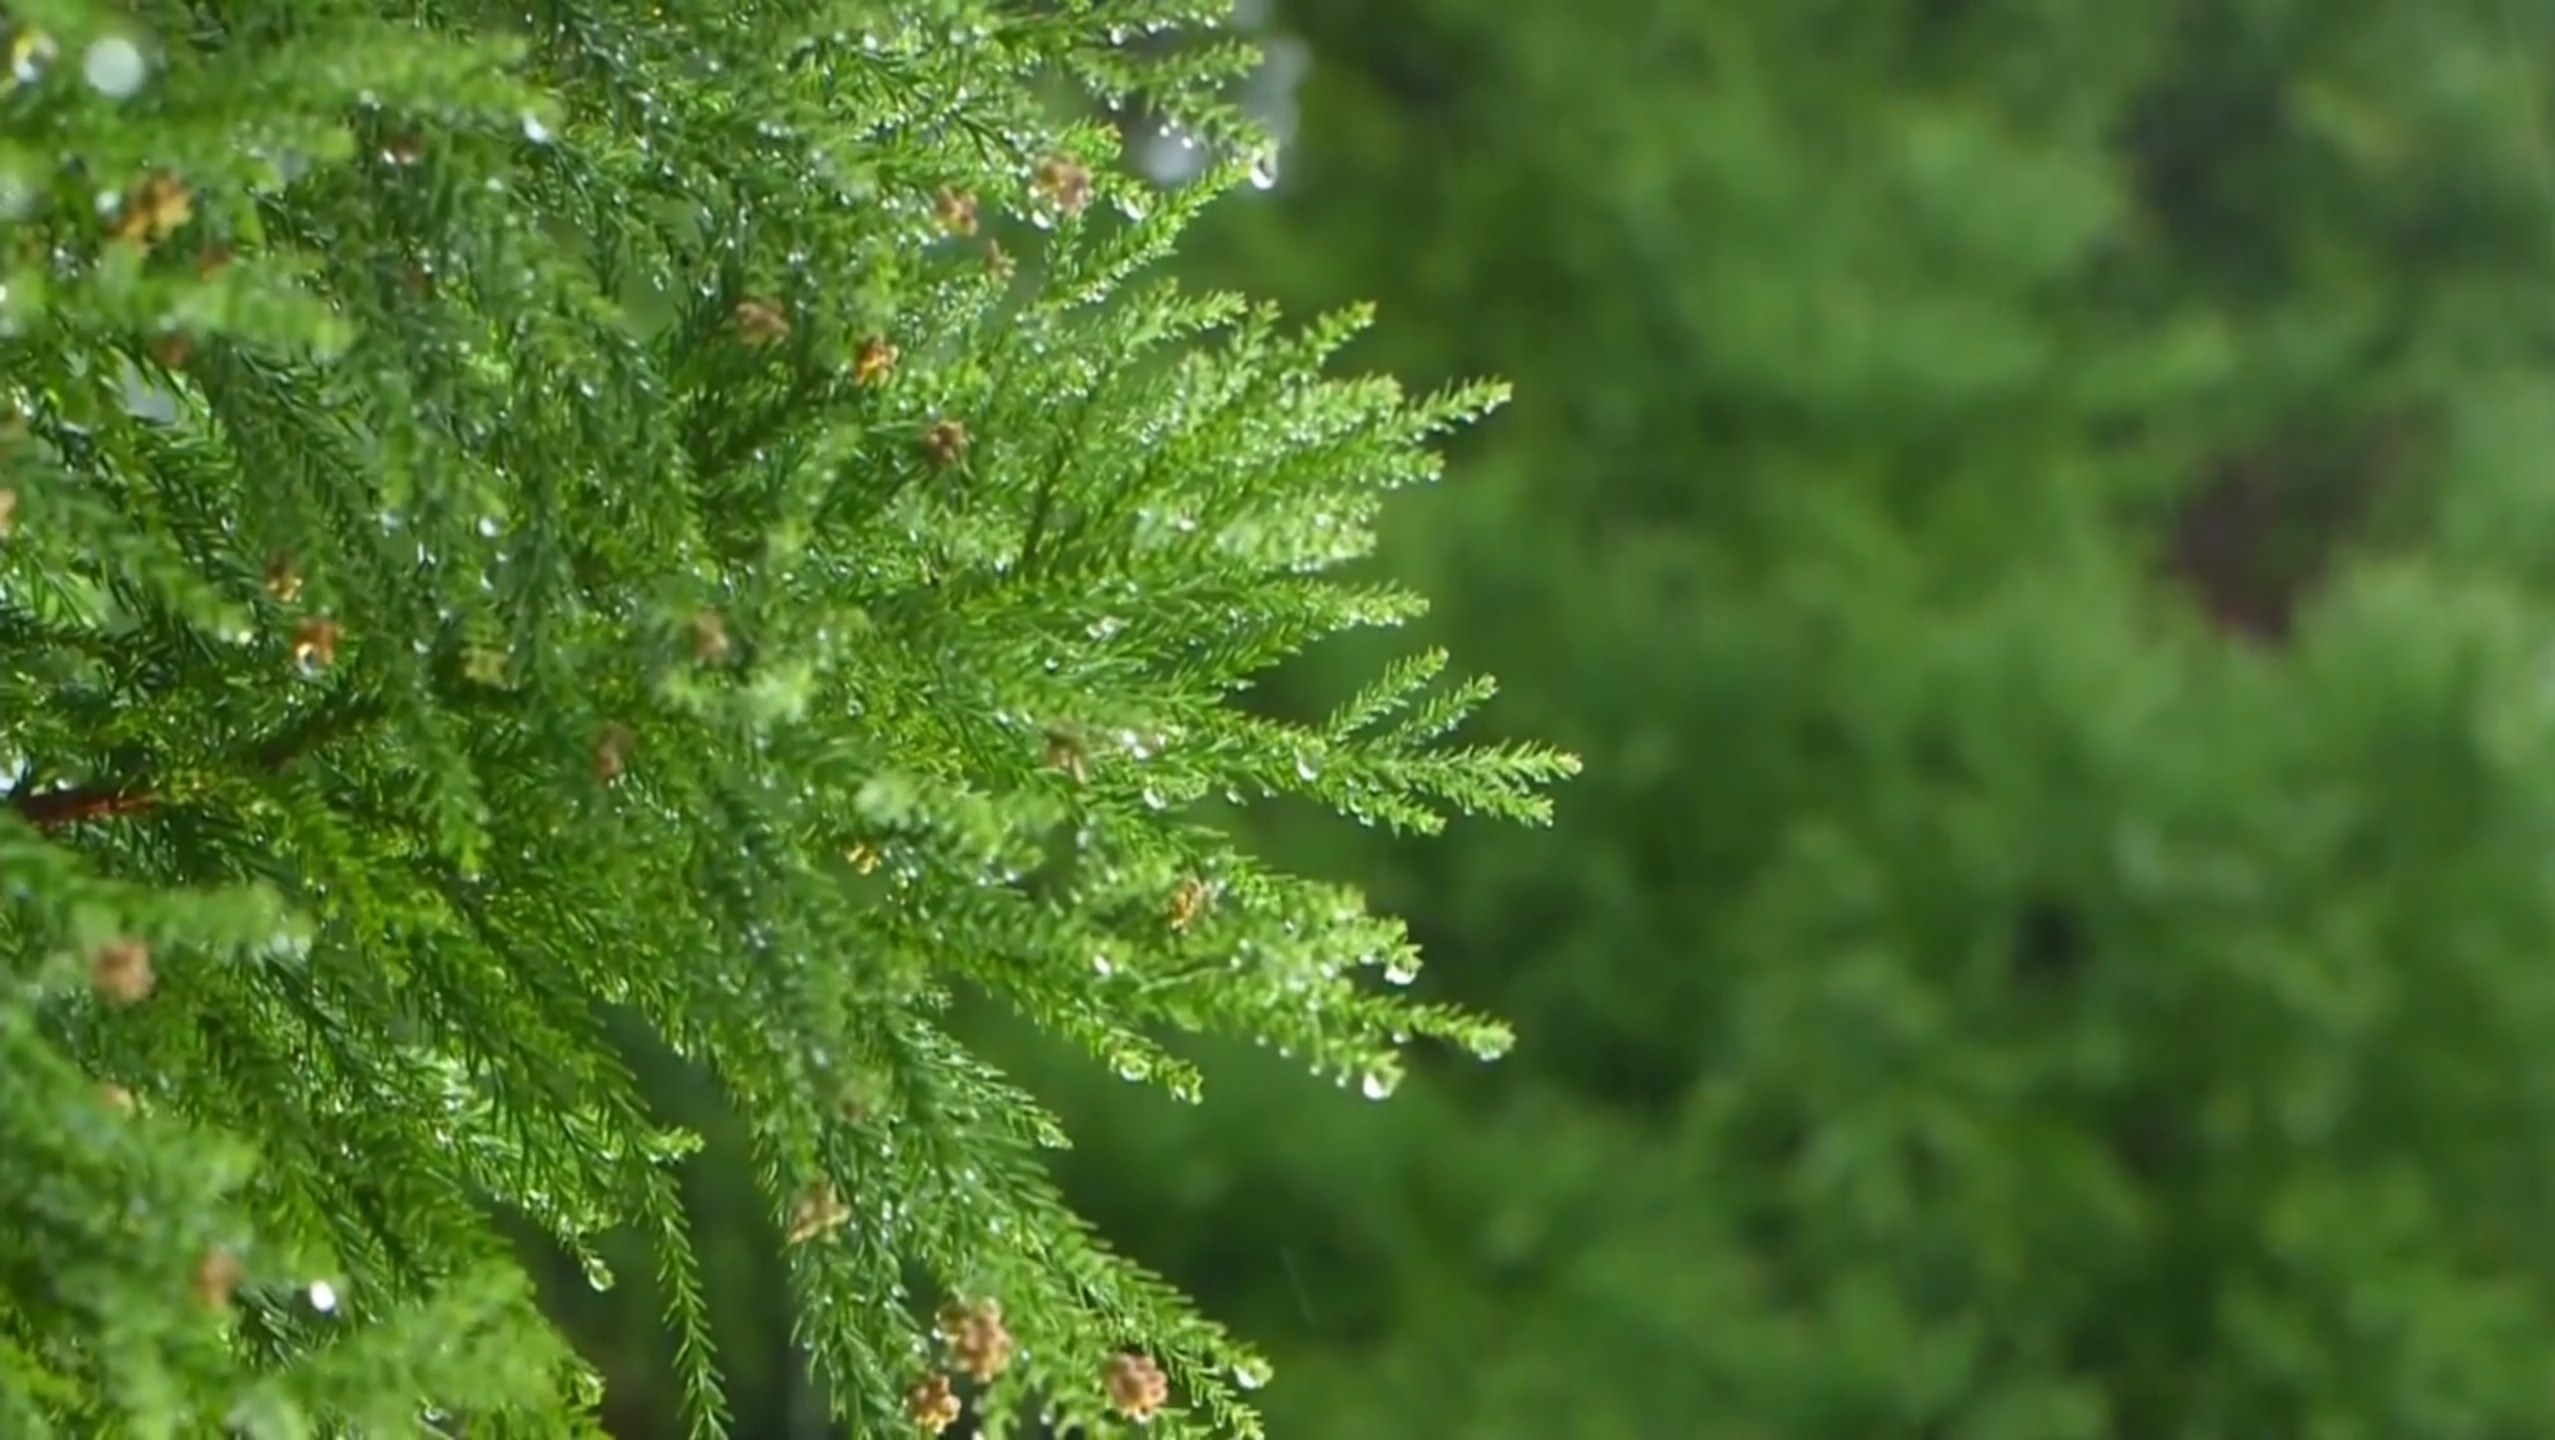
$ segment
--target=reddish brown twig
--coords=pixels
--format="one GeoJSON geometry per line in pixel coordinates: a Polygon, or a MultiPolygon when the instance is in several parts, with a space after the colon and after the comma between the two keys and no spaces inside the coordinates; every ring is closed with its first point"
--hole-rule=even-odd
{"type": "MultiPolygon", "coordinates": [[[[38,829],[57,829],[73,824],[141,813],[157,807],[165,798],[144,781],[130,780],[119,783],[90,785],[10,797],[9,808],[38,829]]],[[[270,773],[280,770],[339,736],[380,716],[381,703],[372,696],[357,696],[313,714],[252,749],[242,759],[243,768],[270,773]]]]}
{"type": "Polygon", "coordinates": [[[144,811],[159,803],[159,797],[147,790],[103,787],[78,787],[16,797],[10,804],[21,817],[40,829],[56,828],[89,820],[109,818],[144,811]]]}

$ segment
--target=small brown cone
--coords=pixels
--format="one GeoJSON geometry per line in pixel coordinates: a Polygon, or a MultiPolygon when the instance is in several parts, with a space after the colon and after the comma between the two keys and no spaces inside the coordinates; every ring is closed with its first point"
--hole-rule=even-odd
{"type": "Polygon", "coordinates": [[[1088,752],[1080,737],[1063,727],[1050,727],[1046,733],[1046,762],[1050,767],[1064,771],[1078,784],[1088,783],[1088,752]]]}
{"type": "Polygon", "coordinates": [[[1140,1422],[1151,1418],[1168,1400],[1168,1378],[1150,1357],[1130,1352],[1114,1356],[1104,1369],[1103,1383],[1110,1402],[1122,1415],[1140,1422]]]}
{"type": "Polygon", "coordinates": [[[207,1254],[198,1265],[194,1278],[194,1288],[197,1299],[208,1308],[222,1311],[228,1308],[237,1289],[245,1277],[244,1268],[236,1257],[226,1250],[216,1249],[207,1254]]]}
{"type": "Polygon", "coordinates": [[[293,644],[293,655],[296,662],[306,669],[324,668],[334,663],[343,631],[337,623],[324,617],[311,617],[301,622],[297,628],[293,644]]]}
{"type": "Polygon", "coordinates": [[[891,374],[899,358],[898,348],[882,337],[873,336],[864,340],[856,352],[853,369],[855,383],[862,385],[873,385],[891,374]]]}
{"type": "Polygon", "coordinates": [[[989,1299],[970,1305],[954,1303],[943,1310],[939,1318],[953,1366],[980,1383],[990,1383],[1008,1366],[1015,1344],[1003,1322],[999,1304],[989,1299]]]}
{"type": "Polygon", "coordinates": [[[927,455],[935,466],[946,468],[957,464],[964,459],[969,442],[969,435],[962,423],[953,419],[945,419],[935,423],[925,435],[924,446],[927,455]]]}
{"type": "Polygon", "coordinates": [[[935,199],[935,218],[944,230],[954,235],[970,236],[976,233],[979,225],[978,205],[974,194],[955,188],[943,188],[935,199]]]}
{"type": "Polygon", "coordinates": [[[748,344],[760,346],[780,340],[790,334],[791,324],[780,305],[769,301],[749,298],[738,302],[733,313],[738,332],[748,344]]]}
{"type": "Polygon", "coordinates": [[[92,961],[92,985],[102,997],[115,1004],[132,1004],[146,998],[154,987],[155,979],[149,947],[139,939],[126,937],[111,942],[99,949],[92,961]]]}
{"type": "Polygon", "coordinates": [[[806,1191],[795,1204],[785,1242],[792,1245],[802,1244],[844,1224],[850,1217],[849,1210],[831,1184],[820,1184],[806,1191]]]}
{"type": "Polygon", "coordinates": [[[628,726],[616,722],[605,725],[596,742],[593,759],[594,773],[598,781],[607,784],[614,782],[625,772],[629,755],[636,743],[635,734],[628,726]]]}
{"type": "Polygon", "coordinates": [[[934,1373],[912,1387],[907,1394],[908,1412],[927,1433],[937,1435],[958,1421],[963,1408],[947,1375],[934,1373]]]}
{"type": "Polygon", "coordinates": [[[172,176],[161,172],[140,181],[127,192],[115,230],[116,236],[148,246],[156,243],[184,226],[193,217],[192,196],[184,184],[172,176]]]}
{"type": "Polygon", "coordinates": [[[287,556],[279,554],[270,558],[265,568],[263,579],[264,588],[277,601],[288,604],[297,599],[302,589],[303,581],[287,556]]]}
{"type": "Polygon", "coordinates": [[[1042,162],[1033,181],[1033,189],[1038,196],[1066,214],[1077,214],[1087,206],[1093,194],[1093,179],[1089,169],[1069,156],[1055,156],[1042,162]]]}
{"type": "Polygon", "coordinates": [[[694,617],[691,624],[694,655],[703,664],[717,664],[725,660],[731,652],[731,642],[723,618],[714,611],[704,611],[694,617]]]}
{"type": "Polygon", "coordinates": [[[1184,932],[1207,910],[1212,898],[1211,890],[1205,881],[1195,876],[1186,876],[1176,885],[1168,907],[1168,917],[1171,928],[1176,932],[1184,932]]]}

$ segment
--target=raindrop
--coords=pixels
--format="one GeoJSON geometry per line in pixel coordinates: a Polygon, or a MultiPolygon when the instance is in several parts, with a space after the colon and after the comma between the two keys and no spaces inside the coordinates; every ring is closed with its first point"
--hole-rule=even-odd
{"type": "Polygon", "coordinates": [[[1278,155],[1274,147],[1260,152],[1253,157],[1249,170],[1249,181],[1257,189],[1265,191],[1275,188],[1279,177],[1278,155]]]}
{"type": "Polygon", "coordinates": [[[1368,1072],[1361,1080],[1361,1090],[1365,1097],[1371,1100],[1382,1100],[1392,1095],[1398,1084],[1398,1076],[1388,1071],[1368,1072]]]}
{"type": "Polygon", "coordinates": [[[527,110],[521,115],[521,124],[522,132],[527,139],[537,144],[549,144],[554,137],[553,133],[545,123],[531,111],[527,110]]]}
{"type": "Polygon", "coordinates": [[[40,77],[43,67],[57,54],[57,48],[50,38],[40,33],[26,35],[13,47],[12,76],[21,83],[32,83],[40,77]]]}
{"type": "Polygon", "coordinates": [[[129,39],[110,35],[93,42],[83,55],[83,77],[91,87],[111,99],[125,99],[138,92],[147,77],[148,65],[139,48],[129,39]]]}
{"type": "Polygon", "coordinates": [[[1384,977],[1388,983],[1397,986],[1407,986],[1415,981],[1420,965],[1416,957],[1405,955],[1396,955],[1384,968],[1384,977]]]}
{"type": "Polygon", "coordinates": [[[1093,956],[1092,963],[1095,973],[1103,977],[1111,976],[1114,972],[1114,964],[1105,953],[1100,953],[1093,956]]]}
{"type": "Polygon", "coordinates": [[[1295,764],[1296,772],[1300,778],[1308,782],[1317,779],[1320,773],[1319,761],[1307,751],[1298,755],[1295,764]]]}
{"type": "Polygon", "coordinates": [[[339,1302],[335,1288],[325,1280],[311,1282],[307,1291],[308,1300],[312,1307],[324,1313],[334,1312],[339,1302]]]}
{"type": "Polygon", "coordinates": [[[1252,1358],[1235,1365],[1232,1372],[1235,1383],[1244,1390],[1257,1390],[1266,1385],[1272,1377],[1272,1369],[1267,1362],[1252,1358]]]}

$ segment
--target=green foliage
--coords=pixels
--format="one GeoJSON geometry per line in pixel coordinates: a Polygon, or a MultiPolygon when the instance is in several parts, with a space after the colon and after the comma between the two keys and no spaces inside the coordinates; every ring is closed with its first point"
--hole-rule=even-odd
{"type": "Polygon", "coordinates": [[[1106,132],[1057,119],[1057,92],[1155,107],[1238,144],[1249,129],[1205,98],[1245,57],[1202,0],[472,6],[10,0],[0,101],[0,847],[0,1434],[592,1434],[593,1378],[533,1306],[509,1233],[528,1225],[607,1284],[606,1234],[641,1233],[672,1325],[689,1428],[714,1434],[728,1412],[677,1177],[696,1139],[652,1108],[630,1069],[643,1040],[709,1069],[746,1127],[762,1207],[794,1236],[787,1269],[805,1348],[855,1434],[899,1433],[944,1299],[1000,1301],[1019,1359],[971,1402],[989,1436],[1029,1415],[1105,1432],[1104,1365],[1127,1348],[1155,1355],[1174,1381],[1165,1434],[1254,1433],[1230,1377],[1260,1362],[1061,1206],[1041,1164],[1056,1122],[945,1029],[954,996],[990,996],[1125,1073],[1196,1094],[1160,1031],[1253,1037],[1330,1072],[1388,1077],[1412,1035],[1497,1051],[1494,1023],[1368,986],[1410,965],[1408,937],[1351,890],[1257,864],[1228,838],[1230,806],[1290,794],[1405,828],[1463,809],[1534,820],[1567,760],[1539,747],[1436,744],[1486,687],[1431,688],[1441,659],[1403,667],[1329,724],[1280,724],[1233,704],[1254,675],[1321,636],[1416,614],[1410,593],[1322,578],[1366,549],[1378,495],[1436,474],[1426,442],[1500,398],[1479,384],[1424,398],[1322,369],[1360,317],[1286,331],[1268,310],[1144,277],[1235,170],[1168,201],[1109,171],[1106,132]]]}
{"type": "MultiPolygon", "coordinates": [[[[1414,1],[1387,27],[1353,0],[1296,0],[1278,18],[1312,46],[1303,134],[1275,197],[1213,218],[1213,273],[1253,273],[1299,301],[1374,293],[1397,322],[1374,353],[1400,373],[1512,373],[1524,399],[1463,461],[1465,481],[1388,515],[1384,555],[1440,600],[1429,637],[1490,659],[1520,697],[1506,721],[1606,757],[1548,838],[1468,833],[1360,861],[1441,962],[1421,991],[1513,1016],[1522,1044],[1495,1078],[1424,1067],[1384,1110],[1304,1094],[1274,1067],[1227,1083],[1204,1121],[1056,1074],[1045,1084],[1090,1142],[1069,1161],[1069,1189],[1107,1226],[1272,1345],[1271,1422],[1300,1435],[1781,1440],[2520,1436],[2555,1431],[2555,1257],[2543,1224],[2555,1182],[2555,908],[2543,880],[2555,833],[2554,545],[2546,511],[2555,227],[2544,50],[2555,12],[2538,3],[1826,4],[1414,1]]],[[[1317,670],[1289,698],[1307,715],[1362,679],[1317,670]]],[[[1294,854],[1343,843],[1309,826],[1294,854]]]]}

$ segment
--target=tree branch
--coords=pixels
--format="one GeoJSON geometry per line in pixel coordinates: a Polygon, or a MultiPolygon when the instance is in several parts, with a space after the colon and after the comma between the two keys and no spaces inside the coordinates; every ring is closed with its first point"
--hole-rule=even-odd
{"type": "Polygon", "coordinates": [[[146,790],[132,790],[111,786],[84,786],[12,798],[10,807],[24,820],[40,829],[57,828],[78,822],[140,812],[154,807],[159,798],[146,790]]]}
{"type": "MultiPolygon", "coordinates": [[[[166,797],[154,789],[147,773],[133,778],[10,797],[7,805],[22,819],[41,830],[147,812],[162,804],[166,797]]],[[[319,709],[242,752],[233,763],[257,773],[275,773],[347,733],[381,717],[384,708],[376,697],[362,694],[319,709]]]]}

